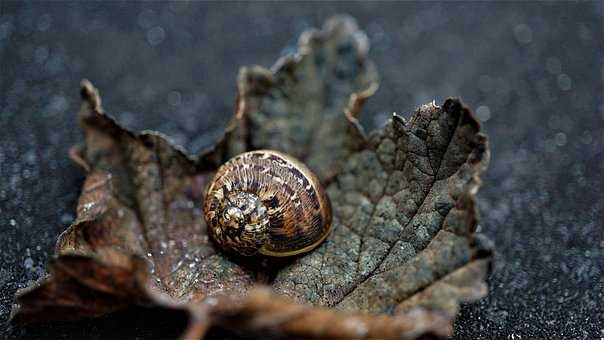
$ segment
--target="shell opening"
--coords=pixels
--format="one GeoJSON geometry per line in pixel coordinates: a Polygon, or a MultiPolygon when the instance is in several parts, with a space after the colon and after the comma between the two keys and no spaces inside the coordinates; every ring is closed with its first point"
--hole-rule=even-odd
{"type": "Polygon", "coordinates": [[[268,239],[268,234],[269,218],[267,209],[257,195],[246,192],[233,192],[225,197],[224,205],[219,213],[219,217],[220,235],[216,235],[219,243],[244,255],[253,255],[263,246],[268,239]]]}

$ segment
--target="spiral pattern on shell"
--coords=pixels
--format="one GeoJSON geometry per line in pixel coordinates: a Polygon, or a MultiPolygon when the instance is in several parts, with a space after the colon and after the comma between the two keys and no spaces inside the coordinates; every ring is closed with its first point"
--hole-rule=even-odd
{"type": "Polygon", "coordinates": [[[208,188],[204,204],[204,212],[210,235],[223,249],[245,255],[253,255],[259,253],[270,256],[290,256],[310,251],[322,242],[328,234],[331,227],[332,215],[330,202],[318,179],[309,169],[296,159],[283,153],[271,150],[258,150],[244,153],[234,157],[219,168],[208,188]]]}

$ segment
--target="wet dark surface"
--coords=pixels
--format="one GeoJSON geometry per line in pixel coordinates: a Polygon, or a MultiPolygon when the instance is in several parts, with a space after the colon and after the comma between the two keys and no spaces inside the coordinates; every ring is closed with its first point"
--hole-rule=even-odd
{"type": "Polygon", "coordinates": [[[271,66],[278,56],[294,50],[297,36],[306,28],[319,25],[330,15],[344,12],[355,16],[372,41],[371,56],[382,74],[382,86],[363,112],[365,126],[380,124],[392,111],[407,114],[418,105],[435,99],[437,103],[449,96],[460,96],[475,110],[492,142],[492,162],[480,194],[481,230],[494,240],[497,250],[495,269],[489,280],[491,294],[479,303],[464,306],[456,324],[456,337],[472,339],[507,338],[511,339],[550,338],[596,339],[604,337],[604,121],[604,6],[602,2],[538,4],[437,4],[289,4],[278,6],[267,4],[136,4],[131,2],[82,4],[73,2],[17,4],[0,2],[0,333],[7,338],[124,338],[153,339],[177,337],[184,324],[183,319],[156,311],[131,310],[92,321],[38,325],[25,328],[7,324],[15,290],[42,276],[57,235],[71,222],[83,173],[67,159],[67,149],[82,138],[74,118],[79,106],[78,86],[81,78],[90,78],[101,90],[106,110],[133,129],[159,129],[194,153],[216,140],[232,112],[238,66],[253,64],[271,66]]]}

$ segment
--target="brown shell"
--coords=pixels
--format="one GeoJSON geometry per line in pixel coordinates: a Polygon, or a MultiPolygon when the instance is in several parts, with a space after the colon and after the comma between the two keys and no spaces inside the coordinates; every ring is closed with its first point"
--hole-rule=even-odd
{"type": "Polygon", "coordinates": [[[310,251],[322,242],[328,234],[332,223],[331,204],[317,177],[304,165],[296,159],[283,153],[271,150],[258,150],[240,154],[222,165],[218,170],[208,188],[204,206],[204,211],[210,235],[221,246],[227,250],[233,250],[244,255],[252,255],[257,252],[271,256],[290,256],[310,251]],[[222,222],[218,217],[219,207],[223,207],[225,199],[242,192],[253,194],[259,199],[267,210],[268,218],[268,225],[265,239],[255,235],[257,245],[253,246],[245,242],[245,236],[225,237],[221,232],[222,222]]]}

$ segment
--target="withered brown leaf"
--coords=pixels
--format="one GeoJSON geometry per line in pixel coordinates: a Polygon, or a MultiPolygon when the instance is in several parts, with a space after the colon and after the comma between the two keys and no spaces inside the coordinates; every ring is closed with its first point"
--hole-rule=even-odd
{"type": "Polygon", "coordinates": [[[222,139],[213,148],[193,158],[155,132],[132,133],[104,114],[97,91],[87,80],[82,83],[83,102],[79,115],[85,138],[84,144],[72,149],[72,157],[88,171],[78,204],[77,219],[60,237],[48,277],[17,293],[13,320],[78,319],[99,316],[134,304],[157,305],[170,309],[188,309],[193,317],[185,337],[198,339],[212,325],[250,336],[368,338],[438,336],[449,336],[460,301],[475,300],[486,294],[485,278],[491,261],[488,242],[474,232],[477,221],[474,197],[480,183],[478,176],[488,164],[488,144],[475,118],[458,100],[448,99],[441,107],[433,103],[420,107],[408,121],[395,114],[382,128],[366,136],[356,118],[365,100],[377,89],[377,74],[367,58],[368,43],[365,36],[348,16],[329,19],[323,30],[303,33],[298,54],[278,61],[272,71],[259,67],[241,69],[236,112],[222,139]],[[219,165],[239,152],[262,148],[278,149],[297,156],[315,171],[326,186],[334,209],[334,231],[316,251],[293,259],[236,259],[220,252],[208,238],[201,209],[205,187],[219,165]]]}

